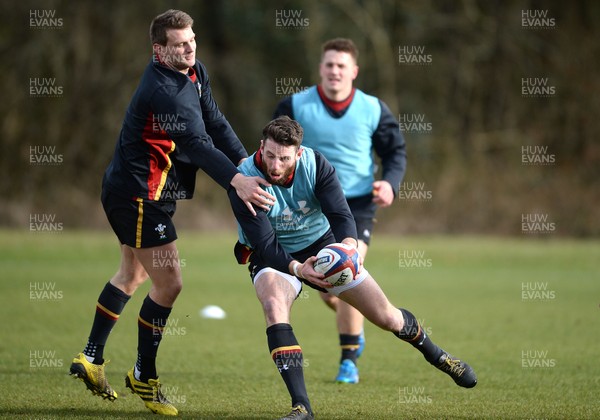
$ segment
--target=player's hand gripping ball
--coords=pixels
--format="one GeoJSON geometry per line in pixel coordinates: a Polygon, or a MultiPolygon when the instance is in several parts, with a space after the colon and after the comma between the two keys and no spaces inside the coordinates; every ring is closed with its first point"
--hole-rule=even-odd
{"type": "Polygon", "coordinates": [[[352,281],[357,275],[359,267],[359,256],[358,251],[354,247],[341,243],[335,243],[327,246],[318,252],[316,261],[314,264],[314,270],[325,275],[324,281],[328,282],[334,286],[342,286],[352,281]]]}

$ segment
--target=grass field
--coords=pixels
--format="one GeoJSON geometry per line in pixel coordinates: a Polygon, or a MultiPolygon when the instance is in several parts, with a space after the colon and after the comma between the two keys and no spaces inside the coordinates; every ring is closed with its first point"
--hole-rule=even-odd
{"type": "MultiPolygon", "coordinates": [[[[294,307],[292,323],[304,353],[307,387],[316,416],[323,419],[519,418],[523,419],[600,418],[600,242],[594,241],[452,237],[437,238],[376,236],[366,265],[394,303],[409,309],[424,323],[434,341],[474,366],[480,381],[474,389],[460,389],[447,376],[433,369],[415,349],[371,325],[366,326],[367,347],[359,362],[361,382],[353,387],[333,384],[339,355],[334,317],[313,291],[304,290],[294,307]]],[[[3,328],[0,343],[0,415],[4,418],[155,418],[137,397],[125,392],[124,375],[135,361],[137,333],[136,317],[150,284],[145,284],[129,302],[110,338],[105,352],[108,378],[120,397],[113,404],[92,396],[82,383],[67,376],[71,358],[83,348],[90,328],[97,296],[118,265],[119,253],[112,232],[29,233],[3,230],[0,234],[0,311],[3,328]]],[[[159,352],[158,367],[164,391],[180,410],[180,417],[207,419],[234,418],[275,419],[289,410],[288,394],[268,353],[263,317],[245,268],[235,264],[232,255],[233,234],[180,232],[179,246],[185,287],[177,302],[159,352]],[[220,305],[228,314],[225,320],[202,320],[198,310],[208,304],[220,305]]]]}

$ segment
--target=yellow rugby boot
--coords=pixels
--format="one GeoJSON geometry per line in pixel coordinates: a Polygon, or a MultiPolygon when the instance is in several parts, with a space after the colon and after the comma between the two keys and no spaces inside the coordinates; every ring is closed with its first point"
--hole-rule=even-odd
{"type": "Polygon", "coordinates": [[[137,394],[144,402],[144,403],[149,410],[156,414],[175,416],[178,414],[178,411],[166,397],[161,393],[161,385],[158,379],[151,379],[146,383],[137,380],[134,375],[134,369],[132,368],[128,373],[125,379],[126,387],[130,389],[132,393],[137,394]]]}
{"type": "Polygon", "coordinates": [[[108,361],[100,365],[94,364],[88,361],[83,353],[79,353],[74,359],[70,367],[70,375],[71,375],[82,380],[93,395],[98,395],[107,400],[113,401],[117,398],[117,394],[108,383],[105,374],[105,366],[108,361]]]}

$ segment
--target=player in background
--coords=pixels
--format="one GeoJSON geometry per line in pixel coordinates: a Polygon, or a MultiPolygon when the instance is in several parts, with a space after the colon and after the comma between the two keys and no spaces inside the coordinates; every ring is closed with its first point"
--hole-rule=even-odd
{"type": "MultiPolygon", "coordinates": [[[[323,43],[319,69],[320,84],[285,99],[279,103],[273,116],[286,115],[298,121],[304,129],[303,145],[321,152],[335,168],[356,223],[359,243],[358,250],[362,257],[366,258],[377,207],[387,207],[392,204],[404,175],[406,164],[405,143],[397,121],[385,103],[373,96],[368,95],[352,85],[358,74],[358,49],[351,39],[337,38],[323,43]],[[381,161],[382,177],[375,181],[375,165],[373,149],[381,161]]],[[[335,311],[341,354],[339,370],[336,381],[340,383],[357,383],[359,379],[357,360],[364,348],[364,317],[357,309],[328,293],[320,293],[326,304],[335,311]]]]}
{"type": "Polygon", "coordinates": [[[153,284],[140,309],[138,320],[138,354],[134,365],[125,378],[126,386],[143,400],[148,409],[158,414],[177,415],[178,411],[162,394],[155,361],[164,328],[174,303],[183,286],[176,243],[177,235],[172,219],[178,199],[192,199],[197,169],[201,168],[225,189],[231,189],[246,206],[246,211],[254,212],[252,204],[260,208],[273,203],[273,197],[260,187],[268,184],[263,178],[243,176],[235,167],[248,155],[212,96],[208,74],[203,64],[196,60],[196,46],[191,17],[182,11],[169,10],[153,19],[150,28],[153,56],[129,105],[112,159],[103,177],[102,202],[109,222],[120,242],[121,256],[120,268],[105,286],[98,299],[91,331],[85,349],[74,358],[70,368],[71,374],[81,379],[94,394],[110,400],[117,399],[117,394],[109,384],[105,374],[104,348],[110,333],[126,304],[139,286],[150,278],[153,284]]]}
{"type": "Polygon", "coordinates": [[[330,243],[340,242],[354,247],[358,246],[356,226],[333,167],[319,152],[302,146],[302,127],[295,121],[286,116],[282,116],[265,125],[259,150],[240,165],[239,169],[244,175],[264,177],[272,186],[265,188],[277,199],[268,211],[259,210],[256,218],[231,190],[229,196],[239,227],[239,240],[235,247],[236,259],[243,264],[249,263],[250,275],[265,316],[268,349],[291,396],[292,411],[282,419],[312,419],[313,415],[304,380],[302,350],[294,335],[290,320],[291,308],[304,283],[321,291],[331,293],[360,311],[368,320],[419,350],[428,362],[449,375],[459,386],[470,388],[477,384],[475,373],[469,365],[453,357],[433,343],[414,315],[409,311],[392,305],[373,278],[362,265],[354,281],[342,286],[331,287],[313,267],[318,251],[330,243]]]}

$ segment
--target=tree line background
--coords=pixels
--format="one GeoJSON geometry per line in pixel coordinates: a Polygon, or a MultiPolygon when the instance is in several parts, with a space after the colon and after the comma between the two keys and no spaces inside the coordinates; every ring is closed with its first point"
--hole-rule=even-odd
{"type": "MultiPolygon", "coordinates": [[[[357,87],[384,100],[401,121],[421,119],[427,129],[404,131],[409,162],[402,189],[425,192],[426,200],[403,194],[391,208],[378,212],[377,233],[472,233],[522,235],[523,215],[537,214],[556,227],[545,232],[560,236],[590,237],[599,235],[600,112],[600,3],[591,0],[570,2],[522,0],[502,1],[299,0],[290,1],[227,0],[223,1],[31,1],[1,2],[0,50],[3,58],[0,67],[2,129],[0,163],[0,226],[26,229],[32,214],[52,214],[68,228],[108,228],[99,200],[102,174],[111,158],[127,105],[152,54],[147,30],[153,17],[171,7],[187,11],[195,20],[198,58],[208,67],[215,99],[250,153],[256,149],[262,127],[269,121],[283,91],[276,86],[309,87],[317,82],[320,47],[325,40],[340,36],[352,38],[360,49],[357,87]],[[63,91],[56,97],[31,96],[31,79],[52,79],[63,91]],[[552,94],[530,97],[523,95],[523,79],[546,79],[552,94]],[[62,19],[60,27],[32,27],[30,19],[36,10],[54,11],[54,18],[62,19]],[[553,19],[554,25],[522,26],[523,11],[536,10],[553,19]],[[33,165],[30,156],[46,146],[62,159],[58,164],[33,165]],[[531,155],[533,149],[553,162],[523,164],[524,154],[531,155]],[[428,63],[412,64],[401,61],[401,51],[427,58],[428,63]]],[[[180,228],[222,229],[234,226],[224,191],[199,171],[197,193],[191,202],[181,203],[175,220],[180,228]]]]}

